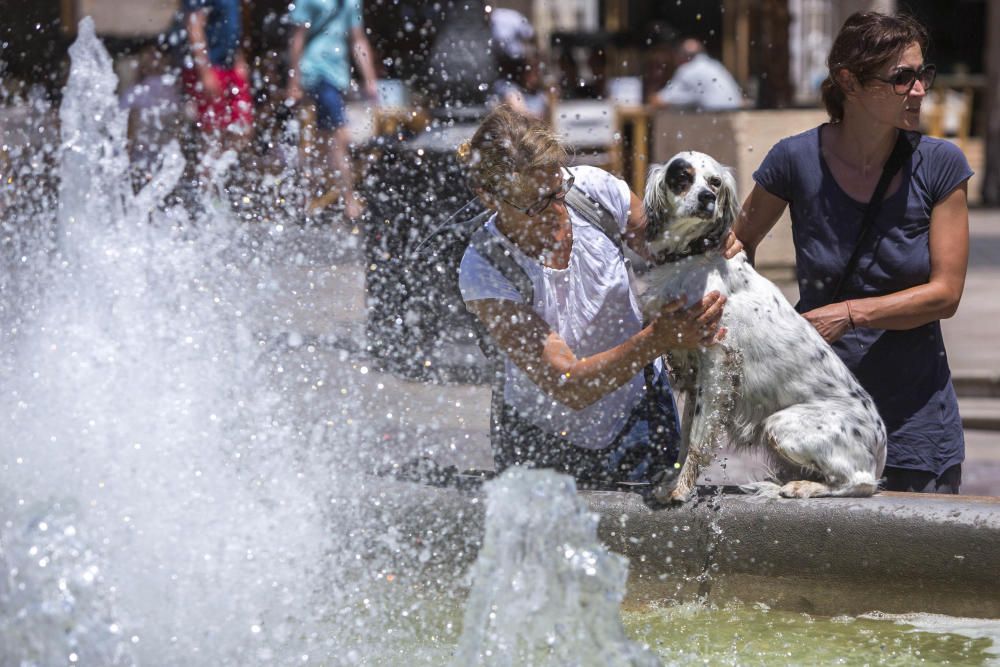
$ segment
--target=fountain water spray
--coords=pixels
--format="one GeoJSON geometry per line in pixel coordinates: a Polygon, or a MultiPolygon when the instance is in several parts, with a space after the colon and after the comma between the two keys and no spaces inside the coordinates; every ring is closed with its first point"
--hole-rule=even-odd
{"type": "Polygon", "coordinates": [[[478,558],[471,571],[472,588],[465,612],[462,634],[454,665],[540,666],[544,665],[649,666],[661,664],[653,654],[626,638],[618,609],[625,593],[628,564],[625,558],[610,552],[597,538],[597,518],[576,493],[573,478],[555,472],[514,467],[487,485],[486,534],[478,558]]]}
{"type": "MultiPolygon", "coordinates": [[[[316,599],[321,565],[330,545],[318,504],[325,476],[305,474],[317,462],[298,436],[267,376],[271,369],[258,363],[262,342],[244,321],[249,310],[267,299],[267,280],[246,278],[253,259],[243,248],[243,231],[230,216],[192,222],[184,211],[163,203],[181,175],[183,161],[176,143],[166,146],[159,171],[138,195],[131,191],[125,142],[126,116],[118,109],[110,58],[95,35],[92,21],[84,18],[71,51],[72,67],[61,111],[60,186],[54,251],[25,256],[36,264],[23,268],[37,285],[28,302],[4,307],[2,364],[6,372],[0,402],[0,646],[3,664],[301,664],[325,639],[313,624],[326,607],[316,599]]],[[[6,290],[4,300],[20,296],[6,290]]]]}
{"type": "MultiPolygon", "coordinates": [[[[28,160],[39,175],[54,168],[58,178],[58,205],[12,207],[1,224],[0,310],[0,664],[198,665],[445,664],[453,652],[453,624],[441,625],[463,593],[455,580],[477,539],[461,515],[419,508],[401,487],[358,472],[391,462],[393,453],[376,447],[364,406],[365,385],[352,383],[349,361],[308,351],[302,344],[279,350],[267,325],[285,321],[272,267],[287,256],[262,225],[249,225],[215,202],[196,218],[169,199],[185,165],[176,142],[164,146],[149,182],[136,194],[129,179],[125,114],[118,106],[110,58],[86,18],[71,49],[72,67],[62,103],[57,168],[40,159],[28,160]]],[[[525,471],[491,485],[491,521],[471,597],[457,664],[540,664],[656,665],[648,653],[624,639],[618,613],[627,567],[595,541],[595,519],[583,509],[568,478],[525,471]]]]}

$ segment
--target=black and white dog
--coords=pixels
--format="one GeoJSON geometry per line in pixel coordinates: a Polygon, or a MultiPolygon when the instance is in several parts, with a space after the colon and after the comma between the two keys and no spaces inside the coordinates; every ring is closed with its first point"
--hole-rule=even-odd
{"type": "Polygon", "coordinates": [[[648,218],[647,238],[654,265],[642,278],[640,290],[646,315],[655,313],[664,302],[682,295],[692,304],[714,289],[727,296],[722,322],[728,333],[722,343],[699,351],[672,353],[670,358],[676,389],[686,394],[682,434],[683,465],[677,478],[656,490],[655,496],[662,501],[684,502],[692,496],[700,467],[710,461],[714,448],[727,438],[732,445],[770,452],[776,482],[759,482],[743,487],[764,495],[792,497],[837,496],[869,496],[874,493],[886,459],[886,430],[869,395],[810,323],[796,312],[775,285],[755,272],[743,253],[726,261],[718,247],[739,213],[734,177],[709,155],[684,151],[664,165],[652,167],[644,198],[648,218]]]}

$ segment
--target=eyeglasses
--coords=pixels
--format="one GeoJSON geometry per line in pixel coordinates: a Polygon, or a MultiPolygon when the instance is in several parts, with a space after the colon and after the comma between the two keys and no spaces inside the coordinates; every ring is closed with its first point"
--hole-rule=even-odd
{"type": "Polygon", "coordinates": [[[526,207],[520,206],[506,199],[501,199],[508,205],[530,217],[535,217],[547,209],[549,205],[556,201],[563,201],[573,186],[575,178],[573,174],[564,169],[564,173],[561,185],[558,189],[548,194],[543,196],[535,202],[526,207]]]}
{"type": "Polygon", "coordinates": [[[895,93],[902,96],[909,94],[918,79],[919,79],[925,91],[930,89],[933,84],[936,74],[936,66],[932,64],[926,64],[918,69],[908,68],[902,68],[898,70],[889,78],[885,78],[874,76],[875,79],[892,85],[895,93]]]}

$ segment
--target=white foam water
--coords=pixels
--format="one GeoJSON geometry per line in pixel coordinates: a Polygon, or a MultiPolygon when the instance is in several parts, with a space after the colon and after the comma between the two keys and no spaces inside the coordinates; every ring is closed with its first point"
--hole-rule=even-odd
{"type": "Polygon", "coordinates": [[[922,632],[957,635],[974,639],[989,639],[993,644],[987,651],[991,657],[989,665],[1000,665],[1000,620],[959,617],[920,612],[900,614],[889,614],[881,612],[873,612],[861,616],[861,618],[893,621],[898,624],[912,628],[912,632],[922,632]]]}
{"type": "Polygon", "coordinates": [[[654,654],[625,636],[619,609],[625,590],[628,567],[626,558],[610,552],[597,538],[597,518],[577,494],[573,478],[547,470],[535,470],[513,467],[487,485],[486,533],[477,560],[470,571],[471,589],[464,615],[463,630],[453,664],[457,666],[485,665],[538,666],[556,665],[601,666],[649,666],[661,664],[654,654]]]}

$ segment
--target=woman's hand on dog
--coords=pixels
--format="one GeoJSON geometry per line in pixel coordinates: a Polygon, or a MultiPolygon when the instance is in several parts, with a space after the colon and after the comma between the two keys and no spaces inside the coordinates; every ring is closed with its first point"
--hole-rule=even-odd
{"type": "Polygon", "coordinates": [[[743,249],[743,244],[737,237],[734,232],[731,230],[726,233],[722,240],[722,254],[727,259],[731,259],[741,252],[743,249]]]}
{"type": "Polygon", "coordinates": [[[838,302],[814,309],[803,314],[803,316],[820,334],[827,343],[832,343],[840,339],[851,327],[851,319],[850,312],[845,302],[838,302]]]}
{"type": "Polygon", "coordinates": [[[662,341],[665,349],[695,349],[715,345],[725,337],[726,329],[719,327],[726,298],[718,290],[707,293],[699,302],[687,307],[685,298],[675,299],[664,304],[651,323],[656,339],[662,341]]]}

